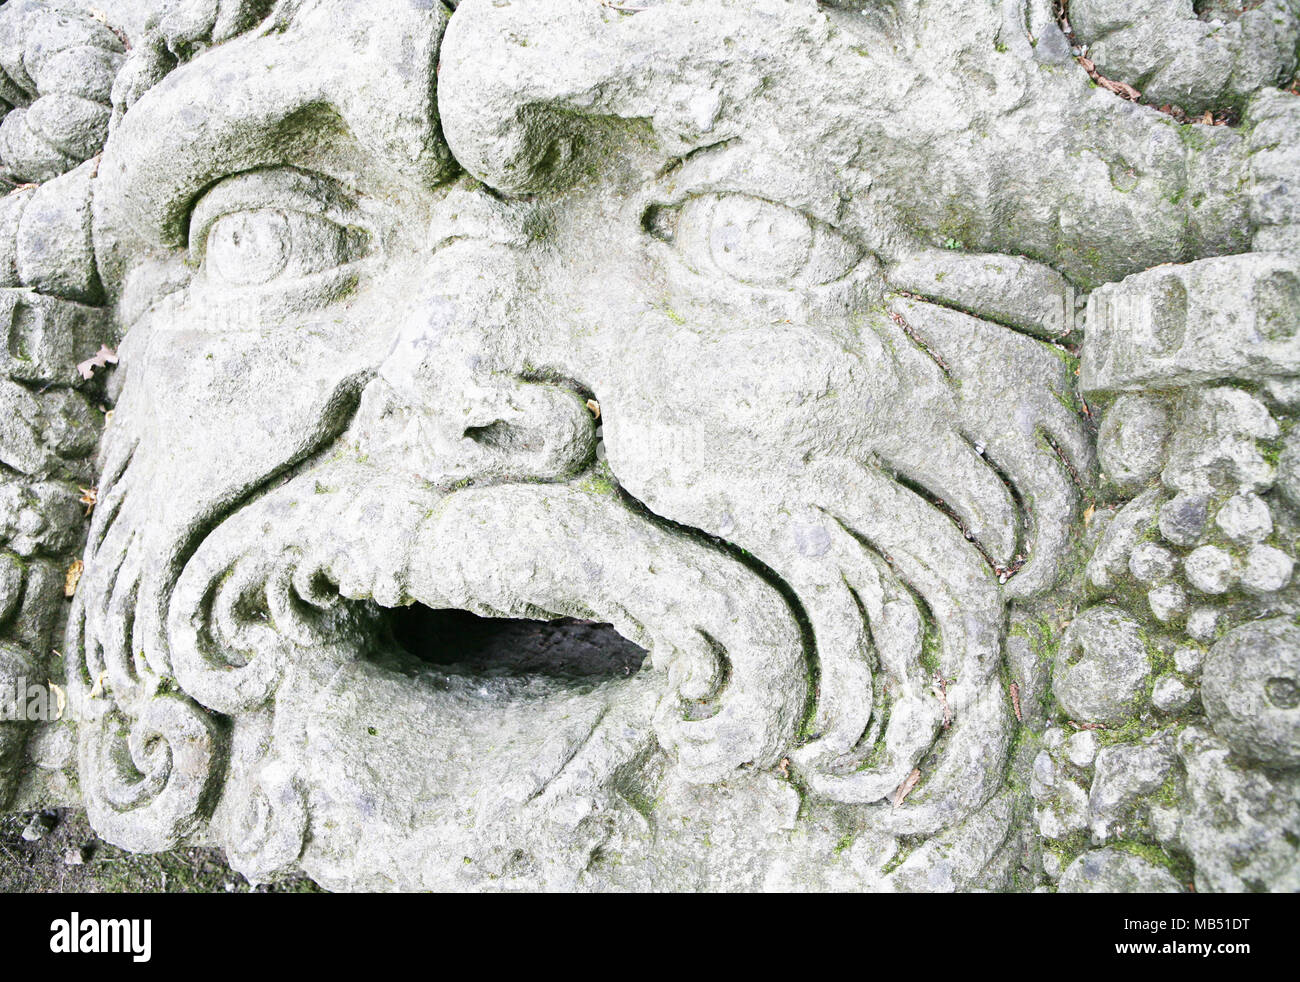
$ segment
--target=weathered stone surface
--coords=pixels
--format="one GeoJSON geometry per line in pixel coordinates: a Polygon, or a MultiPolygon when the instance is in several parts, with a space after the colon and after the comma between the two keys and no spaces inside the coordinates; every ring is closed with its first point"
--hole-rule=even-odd
{"type": "Polygon", "coordinates": [[[1093,731],[1082,731],[1075,734],[1066,741],[1064,746],[1066,757],[1074,766],[1082,768],[1091,766],[1096,758],[1098,748],[1097,739],[1093,731]]]}
{"type": "Polygon", "coordinates": [[[1189,613],[1186,624],[1186,629],[1189,637],[1195,640],[1203,642],[1209,641],[1214,638],[1220,621],[1220,612],[1214,608],[1204,607],[1199,607],[1194,609],[1189,613]]]}
{"type": "Polygon", "coordinates": [[[1193,699],[1194,692],[1178,678],[1167,676],[1156,681],[1152,691],[1152,703],[1157,709],[1170,714],[1176,714],[1186,709],[1193,699]]]}
{"type": "Polygon", "coordinates": [[[94,356],[109,332],[103,309],[62,300],[27,289],[0,289],[0,324],[5,325],[5,342],[0,348],[0,370],[10,378],[30,383],[76,385],[84,378],[76,366],[94,356]]]}
{"type": "MultiPolygon", "coordinates": [[[[1173,659],[1176,669],[1185,675],[1193,676],[1199,674],[1204,660],[1204,653],[1201,647],[1194,645],[1181,645],[1173,652],[1173,659]]],[[[1188,619],[1189,631],[1195,626],[1194,621],[1198,619],[1198,615],[1205,613],[1203,608],[1190,614],[1188,619]]],[[[1207,636],[1213,632],[1205,631],[1207,636]]]]}
{"type": "Polygon", "coordinates": [[[91,223],[91,185],[97,169],[97,161],[89,161],[75,169],[41,185],[26,204],[18,223],[16,242],[16,264],[18,275],[23,284],[47,294],[83,303],[97,303],[103,298],[94,259],[91,223]]]}
{"type": "Polygon", "coordinates": [[[81,802],[101,836],[137,852],[213,843],[252,881],[303,870],[331,889],[596,890],[1151,890],[1185,886],[1145,856],[1195,867],[1197,889],[1293,888],[1291,665],[1300,492],[1294,422],[1300,410],[1300,100],[1275,88],[1295,65],[1295,4],[1248,11],[1073,0],[1068,40],[1052,3],[516,0],[274,4],[253,0],[17,0],[0,7],[0,167],[10,183],[37,180],[0,201],[0,652],[68,685],[65,720],[0,723],[0,797],[33,809],[81,802]],[[1084,51],[1104,74],[1180,100],[1180,112],[1131,102],[1090,81],[1084,51]],[[1180,121],[1204,103],[1225,125],[1180,121]],[[1115,844],[1066,862],[1088,838],[1115,844]]]}
{"type": "Polygon", "coordinates": [[[1006,324],[1036,336],[1055,339],[1071,334],[1076,329],[1075,290],[1068,280],[1044,265],[1016,256],[973,256],[949,250],[927,250],[921,253],[905,257],[886,271],[889,281],[895,288],[950,304],[975,315],[1006,324]]]}
{"type": "Polygon", "coordinates": [[[1137,744],[1105,747],[1097,756],[1088,804],[1088,822],[1095,842],[1101,843],[1112,837],[1120,827],[1131,820],[1134,809],[1163,785],[1174,761],[1174,754],[1170,739],[1163,733],[1137,744]]]}
{"type": "Polygon", "coordinates": [[[1132,556],[1162,516],[1162,506],[1169,498],[1158,488],[1152,488],[1138,495],[1123,505],[1105,530],[1087,565],[1086,574],[1089,584],[1104,591],[1118,586],[1123,577],[1132,570],[1132,556]]]}
{"type": "Polygon", "coordinates": [[[1134,547],[1129,557],[1129,570],[1137,581],[1145,585],[1153,585],[1163,582],[1173,575],[1177,567],[1177,557],[1171,550],[1155,542],[1144,542],[1134,547]]]}
{"type": "Polygon", "coordinates": [[[1239,626],[1211,648],[1202,673],[1202,695],[1214,731],[1242,755],[1269,763],[1289,766],[1300,763],[1300,630],[1287,619],[1278,618],[1239,626]]]}
{"type": "Polygon", "coordinates": [[[1120,611],[1110,607],[1095,607],[1078,616],[1066,630],[1054,668],[1053,691],[1066,712],[1079,721],[1108,723],[1120,721],[1139,710],[1150,671],[1150,665],[1138,621],[1120,611]]]}
{"type": "Polygon", "coordinates": [[[1266,504],[1258,495],[1247,493],[1231,497],[1217,512],[1215,522],[1223,533],[1230,539],[1238,543],[1253,543],[1265,539],[1273,530],[1272,519],[1266,504]]]}
{"type": "Polygon", "coordinates": [[[1187,799],[1181,813],[1180,841],[1195,863],[1197,892],[1229,892],[1256,891],[1294,892],[1300,888],[1300,864],[1296,864],[1295,840],[1300,834],[1300,781],[1294,771],[1273,775],[1241,765],[1222,742],[1202,729],[1191,728],[1179,736],[1178,751],[1186,769],[1187,799]]]}
{"type": "Polygon", "coordinates": [[[1251,247],[1259,251],[1295,254],[1300,247],[1300,160],[1294,152],[1294,143],[1290,136],[1300,116],[1300,105],[1290,93],[1267,88],[1256,93],[1249,103],[1247,116],[1254,128],[1250,161],[1251,179],[1246,192],[1250,199],[1251,222],[1256,228],[1251,247]]]}
{"type": "Polygon", "coordinates": [[[1276,470],[1264,454],[1260,441],[1275,440],[1279,435],[1279,425],[1262,401],[1240,387],[1215,386],[1194,391],[1184,403],[1180,424],[1171,441],[1162,480],[1169,487],[1182,493],[1189,506],[1199,501],[1195,521],[1188,518],[1178,522],[1181,538],[1178,544],[1189,545],[1203,531],[1208,512],[1202,517],[1200,509],[1209,495],[1225,492],[1240,494],[1265,492],[1274,482],[1276,470]]]}
{"type": "Polygon", "coordinates": [[[0,463],[25,476],[41,479],[66,476],[76,479],[89,479],[90,463],[98,435],[97,419],[94,410],[80,393],[65,389],[54,389],[44,393],[34,393],[14,382],[0,379],[0,463]]]}
{"type": "Polygon", "coordinates": [[[1191,385],[1230,376],[1251,380],[1294,375],[1300,367],[1300,343],[1294,311],[1300,296],[1300,259],[1280,254],[1249,254],[1160,267],[1099,288],[1088,297],[1089,342],[1081,366],[1081,384],[1088,391],[1132,391],[1158,382],[1165,387],[1191,385]]]}
{"type": "Polygon", "coordinates": [[[1089,851],[1078,857],[1062,874],[1058,886],[1058,892],[1069,893],[1178,893],[1184,891],[1176,879],[1165,869],[1124,850],[1113,847],[1089,851]]]}
{"type": "Polygon", "coordinates": [[[11,644],[0,644],[0,688],[5,694],[3,710],[0,721],[0,807],[7,806],[22,763],[21,755],[30,729],[30,722],[17,718],[20,714],[18,704],[25,701],[21,696],[11,703],[11,698],[20,682],[27,682],[36,666],[32,656],[20,646],[11,644]]]}
{"type": "Polygon", "coordinates": [[[1251,594],[1268,594],[1277,592],[1287,585],[1290,580],[1294,566],[1294,560],[1289,554],[1275,547],[1261,544],[1252,546],[1246,556],[1244,568],[1241,575],[1242,588],[1251,594]]]}
{"type": "Polygon", "coordinates": [[[0,9],[0,61],[6,73],[6,89],[2,96],[13,106],[0,124],[0,174],[13,183],[50,180],[97,153],[105,139],[109,117],[108,97],[113,79],[123,60],[123,44],[108,26],[87,13],[53,9],[49,4],[27,0],[13,0],[0,9]]]}
{"type": "Polygon", "coordinates": [[[1098,457],[1105,470],[1120,490],[1131,493],[1139,491],[1160,473],[1164,463],[1164,447],[1172,429],[1166,398],[1144,393],[1126,393],[1118,398],[1105,416],[1098,435],[1098,457]]]}
{"type": "Polygon", "coordinates": [[[1144,96],[1151,104],[1174,103],[1191,112],[1219,108],[1250,95],[1263,86],[1285,83],[1296,68],[1294,39],[1300,15],[1289,0],[1271,0],[1250,4],[1166,0],[1158,3],[1138,4],[1121,0],[1072,0],[1069,8],[1071,23],[1100,70],[1109,77],[1141,84],[1144,96]]]}
{"type": "Polygon", "coordinates": [[[1190,585],[1200,593],[1214,595],[1225,593],[1231,586],[1236,576],[1236,562],[1231,554],[1218,546],[1209,545],[1196,548],[1187,556],[1184,567],[1190,585]]]}

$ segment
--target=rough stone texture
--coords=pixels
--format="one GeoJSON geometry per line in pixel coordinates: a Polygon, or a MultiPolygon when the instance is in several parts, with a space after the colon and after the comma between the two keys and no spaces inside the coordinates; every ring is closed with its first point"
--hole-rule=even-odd
{"type": "Polygon", "coordinates": [[[1099,288],[1088,297],[1088,340],[1080,372],[1088,388],[1131,392],[1159,381],[1162,386],[1189,385],[1230,375],[1246,380],[1295,375],[1300,366],[1300,341],[1293,313],[1300,299],[1300,258],[1278,254],[1252,254],[1205,259],[1181,265],[1163,266],[1099,288]]]}
{"type": "Polygon", "coordinates": [[[1178,881],[1166,870],[1126,851],[1114,848],[1089,851],[1079,857],[1061,876],[1057,890],[1064,893],[1177,893],[1182,891],[1178,881]]]}
{"type": "Polygon", "coordinates": [[[1218,546],[1207,545],[1196,548],[1188,554],[1184,566],[1189,583],[1194,589],[1203,594],[1216,595],[1225,593],[1233,583],[1235,571],[1235,564],[1231,554],[1218,546]]]}
{"type": "Polygon", "coordinates": [[[67,13],[38,0],[11,0],[0,7],[0,67],[5,73],[2,97],[11,107],[0,124],[0,175],[12,184],[45,181],[58,176],[98,153],[108,132],[110,88],[124,57],[124,44],[111,29],[91,16],[67,13]]]}
{"type": "Polygon", "coordinates": [[[1176,714],[1188,707],[1194,696],[1194,691],[1177,678],[1167,676],[1156,681],[1153,687],[1152,696],[1152,702],[1155,707],[1166,713],[1176,714]]]}
{"type": "Polygon", "coordinates": [[[1102,73],[1114,78],[1140,82],[1144,97],[1153,104],[1174,103],[1189,111],[1219,108],[1248,96],[1264,86],[1286,83],[1296,68],[1295,36],[1300,22],[1300,12],[1291,0],[1264,0],[1258,3],[1198,2],[1183,0],[1137,3],[1130,0],[1070,0],[1070,18],[1079,39],[1089,45],[1089,55],[1102,73]]]}
{"type": "Polygon", "coordinates": [[[1300,540],[1300,468],[1293,421],[1300,408],[1300,99],[1287,91],[1300,27],[1295,3],[1136,5],[1072,0],[1069,26],[1102,74],[1143,88],[1143,106],[1091,82],[1047,0],[823,4],[810,0],[462,0],[458,4],[239,0],[14,0],[0,7],[0,175],[16,186],[0,208],[0,682],[30,674],[68,688],[64,719],[0,722],[0,805],[83,805],[100,836],[133,852],[215,844],[252,881],[306,873],[329,889],[1173,890],[1296,889],[1295,543],[1300,540]],[[1235,126],[1179,121],[1205,107],[1235,126]]]}
{"type": "Polygon", "coordinates": [[[1245,766],[1231,756],[1226,746],[1206,731],[1193,727],[1179,737],[1179,752],[1186,770],[1186,787],[1177,839],[1196,865],[1195,883],[1198,892],[1276,891],[1293,893],[1300,889],[1300,864],[1296,863],[1296,841],[1300,834],[1300,780],[1294,770],[1274,775],[1245,766]]]}
{"type": "Polygon", "coordinates": [[[1173,763],[1174,755],[1168,739],[1161,735],[1136,744],[1105,747],[1097,756],[1088,805],[1088,822],[1095,842],[1102,843],[1115,836],[1122,826],[1132,819],[1134,810],[1163,785],[1173,763]]]}
{"type": "Polygon", "coordinates": [[[1138,621],[1113,608],[1095,606],[1074,620],[1063,638],[1054,669],[1054,693],[1065,711],[1079,721],[1101,723],[1121,722],[1140,708],[1150,671],[1150,665],[1138,621]]]}
{"type": "Polygon", "coordinates": [[[1227,741],[1233,749],[1244,756],[1279,765],[1300,765],[1300,629],[1288,619],[1278,618],[1239,626],[1211,649],[1202,672],[1202,694],[1213,730],[1227,741]]]}
{"type": "Polygon", "coordinates": [[[1170,432],[1169,415],[1166,399],[1146,393],[1127,393],[1117,398],[1103,420],[1097,439],[1098,458],[1105,472],[1122,492],[1135,493],[1158,476],[1163,464],[1164,447],[1170,432]]]}

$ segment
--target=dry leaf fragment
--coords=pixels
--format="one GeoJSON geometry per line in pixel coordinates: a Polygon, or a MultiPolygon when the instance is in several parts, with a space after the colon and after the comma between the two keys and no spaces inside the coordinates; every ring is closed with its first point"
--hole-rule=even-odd
{"type": "Polygon", "coordinates": [[[65,597],[72,597],[75,593],[84,569],[84,562],[80,559],[75,559],[66,571],[64,590],[65,597]]]}
{"type": "Polygon", "coordinates": [[[593,415],[596,420],[600,419],[601,412],[599,403],[594,399],[588,399],[586,402],[586,407],[593,415]]]}
{"type": "Polygon", "coordinates": [[[783,757],[779,763],[779,770],[783,777],[789,778],[790,774],[789,768],[790,762],[788,757],[783,757]]]}
{"type": "Polygon", "coordinates": [[[86,506],[85,516],[89,516],[97,502],[97,497],[98,491],[97,487],[89,487],[91,488],[79,487],[82,494],[78,500],[86,506]]]}
{"type": "Polygon", "coordinates": [[[95,368],[102,368],[117,364],[118,359],[115,351],[103,343],[97,353],[92,357],[77,364],[77,370],[83,379],[92,379],[95,368]]]}
{"type": "Polygon", "coordinates": [[[89,699],[94,699],[103,698],[105,694],[104,683],[107,678],[107,671],[100,673],[95,680],[93,685],[88,694],[89,699]]]}
{"type": "Polygon", "coordinates": [[[1106,88],[1125,99],[1136,102],[1140,99],[1141,95],[1140,91],[1126,83],[1120,82],[1102,77],[1099,77],[1100,83],[1106,88]]]}
{"type": "Polygon", "coordinates": [[[1014,712],[1017,720],[1022,721],[1022,713],[1019,695],[1019,685],[1015,682],[1011,682],[1009,686],[1009,692],[1012,702],[1014,712]]]}
{"type": "Polygon", "coordinates": [[[62,719],[67,701],[65,692],[62,687],[52,682],[47,680],[47,687],[54,696],[56,705],[56,711],[54,715],[55,720],[62,719]]]}
{"type": "Polygon", "coordinates": [[[895,793],[892,804],[894,808],[897,808],[918,783],[920,778],[920,770],[914,768],[905,781],[899,787],[895,793]]]}

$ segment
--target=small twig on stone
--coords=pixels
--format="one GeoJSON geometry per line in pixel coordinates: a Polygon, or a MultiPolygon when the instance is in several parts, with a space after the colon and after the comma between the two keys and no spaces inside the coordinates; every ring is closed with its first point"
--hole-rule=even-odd
{"type": "Polygon", "coordinates": [[[1075,59],[1085,70],[1096,84],[1130,101],[1138,102],[1142,95],[1137,89],[1130,85],[1110,79],[1100,74],[1091,59],[1079,54],[1075,59]]]}
{"type": "Polygon", "coordinates": [[[940,673],[936,672],[934,676],[937,686],[943,714],[943,721],[942,725],[944,729],[949,729],[953,718],[946,695],[946,681],[940,673]]]}

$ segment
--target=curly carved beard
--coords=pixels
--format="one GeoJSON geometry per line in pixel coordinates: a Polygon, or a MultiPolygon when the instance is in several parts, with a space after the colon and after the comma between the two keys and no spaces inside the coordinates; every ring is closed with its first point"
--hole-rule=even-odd
{"type": "MultiPolygon", "coordinates": [[[[563,484],[504,484],[445,492],[367,464],[342,444],[316,456],[220,522],[195,544],[172,540],[165,553],[173,562],[153,562],[151,495],[133,488],[133,450],[107,442],[103,503],[92,532],[86,579],[72,630],[85,655],[82,695],[97,684],[115,702],[83,740],[83,771],[92,818],[103,834],[133,848],[162,848],[211,819],[237,868],[265,877],[300,858],[310,815],[330,808],[313,797],[312,762],[323,724],[300,704],[349,698],[358,689],[386,690],[430,759],[476,759],[504,790],[481,810],[496,817],[499,855],[514,854],[530,833],[516,815],[520,802],[601,798],[656,746],[667,749],[681,776],[703,783],[721,781],[741,767],[772,768],[838,699],[866,703],[872,716],[861,739],[834,758],[794,755],[800,780],[826,798],[870,803],[879,826],[899,832],[933,831],[980,805],[995,789],[1004,749],[988,736],[1006,733],[995,683],[997,600],[982,625],[946,602],[943,577],[902,559],[919,593],[905,585],[888,550],[838,517],[835,549],[853,552],[858,579],[846,588],[878,652],[870,701],[829,685],[810,701],[819,668],[800,599],[752,556],[656,519],[621,491],[586,477],[563,484]],[[610,623],[625,638],[651,652],[646,670],[623,680],[485,677],[463,667],[418,665],[393,643],[392,626],[412,605],[495,618],[579,618],[610,623]],[[539,756],[534,747],[498,766],[486,762],[501,734],[490,726],[475,734],[467,719],[502,716],[526,733],[559,733],[539,756]],[[950,646],[963,663],[939,668],[950,680],[941,703],[922,657],[938,627],[968,643],[950,646]],[[919,801],[899,808],[887,800],[926,754],[939,762],[919,801]],[[421,725],[432,716],[450,721],[442,730],[421,725]],[[120,787],[102,786],[105,774],[118,774],[120,787]],[[181,694],[159,700],[172,681],[181,694]]],[[[604,833],[586,830],[582,851],[590,853],[604,833]]],[[[453,787],[461,775],[453,767],[439,778],[453,787]]]]}
{"type": "MultiPolygon", "coordinates": [[[[427,715],[449,720],[463,738],[465,715],[508,716],[525,733],[549,734],[542,763],[526,756],[505,763],[510,801],[600,792],[617,771],[646,754],[657,738],[696,781],[713,781],[742,765],[770,767],[788,744],[806,706],[804,643],[796,618],[779,592],[720,548],[636,514],[611,487],[592,483],[471,488],[448,495],[365,464],[346,452],[307,466],[226,518],[193,547],[171,540],[160,563],[152,495],[133,486],[132,448],[104,476],[104,504],[94,528],[69,647],[85,653],[78,695],[92,723],[83,729],[83,772],[92,819],[105,835],[133,849],[156,849],[195,829],[206,811],[247,839],[279,836],[265,815],[270,798],[290,799],[291,811],[302,812],[304,763],[295,757],[313,724],[293,707],[337,686],[380,681],[428,699],[427,715]],[[573,617],[612,623],[623,637],[652,651],[653,670],[615,682],[531,675],[484,679],[463,668],[417,665],[392,642],[393,621],[414,604],[487,616],[538,619],[573,617]],[[184,761],[153,737],[203,744],[202,760],[184,761]],[[178,763],[205,773],[185,784],[186,807],[176,801],[178,763]],[[177,719],[160,721],[158,705],[167,705],[177,719]]],[[[265,841],[250,845],[226,835],[233,860],[262,876],[298,856],[301,840],[267,869],[265,841]]],[[[428,749],[430,759],[488,756],[499,736],[490,726],[479,734],[428,749]]]]}

